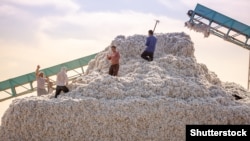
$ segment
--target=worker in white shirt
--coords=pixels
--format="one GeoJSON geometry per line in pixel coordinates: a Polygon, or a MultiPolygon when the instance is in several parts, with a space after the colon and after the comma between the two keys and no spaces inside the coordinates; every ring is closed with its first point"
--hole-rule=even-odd
{"type": "Polygon", "coordinates": [[[67,86],[68,84],[68,80],[67,71],[66,67],[62,67],[61,70],[57,75],[56,85],[56,89],[55,98],[57,98],[57,97],[60,93],[62,91],[65,93],[69,92],[69,90],[67,86]]]}

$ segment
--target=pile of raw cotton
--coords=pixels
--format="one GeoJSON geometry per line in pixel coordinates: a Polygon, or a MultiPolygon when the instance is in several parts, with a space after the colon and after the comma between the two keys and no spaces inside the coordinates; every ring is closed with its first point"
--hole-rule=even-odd
{"type": "Polygon", "coordinates": [[[197,31],[195,32],[200,32],[204,34],[204,37],[208,37],[210,34],[210,26],[207,25],[203,23],[199,23],[197,24],[193,22],[187,21],[186,23],[185,21],[185,26],[192,30],[197,31]]]}
{"type": "Polygon", "coordinates": [[[206,65],[197,63],[194,54],[194,49],[193,44],[189,36],[184,33],[169,33],[165,34],[156,34],[158,40],[155,55],[154,61],[150,62],[145,61],[140,56],[145,47],[146,36],[140,35],[136,35],[128,37],[118,36],[110,44],[115,45],[121,54],[120,71],[117,77],[107,75],[110,62],[106,59],[106,55],[110,53],[110,46],[98,54],[89,64],[86,73],[72,84],[72,89],[69,93],[61,94],[56,100],[52,95],[37,97],[32,97],[16,100],[12,103],[2,118],[2,124],[0,130],[0,140],[8,141],[11,140],[48,140],[52,141],[63,140],[97,140],[108,141],[113,140],[117,141],[121,140],[130,141],[185,141],[185,128],[187,124],[250,124],[250,98],[246,90],[242,87],[234,83],[221,82],[214,72],[209,71],[206,65]]]}

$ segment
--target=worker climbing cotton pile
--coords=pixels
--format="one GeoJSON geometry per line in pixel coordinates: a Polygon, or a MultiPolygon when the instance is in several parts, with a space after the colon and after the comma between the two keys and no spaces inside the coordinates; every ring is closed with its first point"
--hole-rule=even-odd
{"type": "Polygon", "coordinates": [[[36,96],[15,100],[6,111],[2,119],[2,124],[0,128],[0,140],[8,141],[17,140],[21,141],[30,140],[48,140],[52,141],[65,140],[69,141],[82,140],[90,141],[95,140],[108,141],[112,140],[119,141],[143,141],[147,140],[154,141],[185,141],[185,128],[187,124],[250,124],[250,98],[248,92],[241,86],[232,82],[223,82],[218,78],[216,74],[208,69],[205,64],[197,63],[194,53],[195,49],[190,36],[182,32],[178,33],[155,34],[158,40],[153,62],[147,62],[139,56],[145,48],[145,43],[147,36],[141,35],[135,35],[126,37],[122,35],[117,36],[108,47],[99,53],[94,59],[89,62],[88,68],[85,74],[77,79],[71,86],[72,90],[68,93],[62,94],[56,99],[49,95],[37,97],[36,96]],[[117,77],[108,75],[108,71],[110,63],[106,58],[106,55],[111,52],[110,47],[114,44],[121,55],[120,69],[117,77]]]}

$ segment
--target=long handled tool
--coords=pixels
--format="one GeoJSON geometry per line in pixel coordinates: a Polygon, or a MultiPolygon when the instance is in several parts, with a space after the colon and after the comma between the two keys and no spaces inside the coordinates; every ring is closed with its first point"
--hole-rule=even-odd
{"type": "Polygon", "coordinates": [[[157,24],[161,21],[157,20],[156,21],[153,31],[154,32],[157,25],[157,24]]]}

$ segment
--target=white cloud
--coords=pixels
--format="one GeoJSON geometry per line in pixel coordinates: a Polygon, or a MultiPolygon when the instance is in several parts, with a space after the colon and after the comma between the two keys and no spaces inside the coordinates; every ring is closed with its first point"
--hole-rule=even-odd
{"type": "Polygon", "coordinates": [[[31,14],[22,9],[16,7],[11,5],[6,4],[2,4],[1,6],[0,4],[0,16],[9,16],[17,18],[21,18],[30,17],[31,15],[31,14]]]}
{"type": "Polygon", "coordinates": [[[10,2],[16,4],[24,5],[29,6],[43,6],[50,5],[54,6],[58,9],[60,10],[75,11],[79,9],[79,6],[71,0],[3,0],[3,2],[10,3],[10,2]]]}
{"type": "Polygon", "coordinates": [[[178,0],[174,0],[176,1],[170,0],[158,0],[158,2],[159,2],[169,9],[174,10],[178,10],[180,6],[180,4],[183,4],[178,0]]]}
{"type": "MultiPolygon", "coordinates": [[[[52,31],[50,32],[43,32],[49,36],[49,33],[60,33],[64,30],[67,30],[67,25],[72,26],[71,29],[75,26],[82,37],[89,37],[97,39],[108,38],[112,37],[116,35],[121,34],[129,35],[137,33],[138,34],[147,34],[147,30],[151,28],[152,29],[155,23],[155,19],[158,19],[162,22],[157,26],[162,27],[175,22],[175,21],[168,18],[164,16],[159,16],[157,15],[140,13],[132,11],[124,11],[120,13],[103,12],[91,13],[84,12],[68,14],[68,15],[60,17],[48,17],[44,18],[39,22],[41,22],[40,31],[52,31]]],[[[71,36],[69,31],[67,36],[69,37],[71,36]]],[[[55,34],[59,37],[61,35],[55,34]]],[[[183,25],[185,24],[181,24],[181,26],[183,25]]]]}

